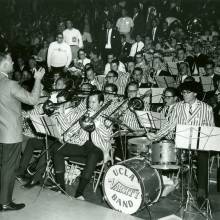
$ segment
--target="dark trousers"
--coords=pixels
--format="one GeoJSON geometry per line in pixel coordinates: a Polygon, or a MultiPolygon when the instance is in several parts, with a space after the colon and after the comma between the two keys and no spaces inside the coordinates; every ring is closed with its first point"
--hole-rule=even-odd
{"type": "Polygon", "coordinates": [[[201,194],[205,193],[205,194],[201,196],[207,196],[208,188],[208,170],[209,156],[209,152],[203,151],[198,151],[198,161],[197,159],[198,167],[197,173],[198,179],[198,194],[200,190],[204,193],[201,194]]]}
{"type": "Polygon", "coordinates": [[[62,73],[64,69],[64,66],[60,67],[55,67],[51,66],[51,71],[53,74],[62,73]]]}
{"type": "MultiPolygon", "coordinates": [[[[44,141],[43,139],[31,138],[28,141],[22,156],[21,159],[19,169],[17,173],[17,175],[24,175],[27,168],[33,155],[34,150],[42,150],[44,146],[44,141]]],[[[45,157],[43,157],[42,162],[45,163],[45,157]]]]}
{"type": "Polygon", "coordinates": [[[18,169],[21,150],[21,143],[10,144],[6,144],[0,143],[0,193],[0,204],[7,204],[11,202],[12,201],[12,197],[15,180],[15,175],[17,167],[18,169]]]}
{"type": "MultiPolygon", "coordinates": [[[[78,188],[77,190],[79,195],[82,194],[85,188],[92,176],[98,162],[100,162],[103,158],[103,154],[102,150],[95,146],[91,141],[87,141],[83,146],[81,146],[73,144],[65,144],[61,149],[57,151],[57,150],[60,146],[60,144],[55,147],[54,154],[54,166],[56,175],[61,173],[65,172],[65,168],[64,157],[78,158],[79,159],[83,158],[84,160],[85,166],[83,171],[81,177],[78,188]]],[[[57,179],[60,184],[60,185],[64,185],[64,179],[60,181],[59,175],[57,179]]],[[[64,175],[62,174],[62,178],[64,175]]]]}

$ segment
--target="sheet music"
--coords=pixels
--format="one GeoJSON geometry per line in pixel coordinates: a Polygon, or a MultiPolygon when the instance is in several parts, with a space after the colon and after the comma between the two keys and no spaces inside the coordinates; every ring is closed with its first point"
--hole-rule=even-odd
{"type": "Polygon", "coordinates": [[[160,113],[156,112],[148,111],[135,111],[140,122],[143,127],[148,128],[160,129],[162,124],[165,119],[164,115],[160,113]]]}
{"type": "Polygon", "coordinates": [[[162,94],[163,96],[164,88],[139,88],[139,94],[140,96],[144,95],[147,91],[151,90],[152,92],[151,98],[150,96],[145,98],[145,100],[149,103],[163,103],[162,94]]]}
{"type": "Polygon", "coordinates": [[[175,80],[173,76],[156,76],[155,79],[158,86],[158,87],[163,88],[172,87],[176,87],[177,85],[175,80]]]}
{"type": "Polygon", "coordinates": [[[176,128],[176,137],[175,141],[177,149],[178,148],[185,149],[189,149],[190,139],[190,127],[192,132],[192,136],[191,149],[195,150],[208,151],[220,151],[220,145],[219,147],[220,139],[220,128],[216,127],[199,126],[181,125],[178,124],[176,128]]]}
{"type": "Polygon", "coordinates": [[[49,136],[55,137],[56,138],[61,139],[61,136],[59,132],[57,127],[57,123],[55,119],[47,116],[45,115],[41,116],[37,115],[31,115],[30,118],[35,128],[38,133],[47,134],[49,136]]]}
{"type": "Polygon", "coordinates": [[[176,62],[167,62],[169,70],[172,75],[178,75],[178,71],[177,64],[176,62]]]}
{"type": "Polygon", "coordinates": [[[209,76],[201,76],[201,82],[203,87],[203,91],[206,92],[214,90],[213,79],[209,76]]]}

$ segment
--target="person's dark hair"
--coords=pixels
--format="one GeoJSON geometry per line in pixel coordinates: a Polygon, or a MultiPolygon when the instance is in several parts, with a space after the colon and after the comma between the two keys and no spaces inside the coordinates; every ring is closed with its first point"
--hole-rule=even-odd
{"type": "Polygon", "coordinates": [[[94,72],[94,68],[93,65],[90,65],[89,67],[85,69],[85,71],[86,73],[91,70],[94,72]]]}
{"type": "Polygon", "coordinates": [[[183,90],[191,91],[192,92],[197,93],[197,98],[199,99],[203,98],[202,97],[203,92],[201,84],[195,81],[186,81],[188,82],[183,82],[178,88],[178,89],[182,94],[183,90]]]}
{"type": "Polygon", "coordinates": [[[181,46],[181,47],[177,49],[177,53],[182,50],[183,51],[185,52],[183,53],[186,53],[186,49],[185,48],[181,46]]]}
{"type": "Polygon", "coordinates": [[[58,35],[62,35],[63,37],[63,33],[59,31],[59,32],[56,33],[56,38],[58,35]]]}
{"type": "Polygon", "coordinates": [[[72,94],[67,90],[63,90],[59,92],[56,97],[59,98],[60,97],[64,97],[65,101],[70,101],[72,97],[72,94]]]}
{"type": "Polygon", "coordinates": [[[112,89],[112,93],[118,94],[116,93],[118,93],[118,89],[117,85],[116,85],[112,83],[107,83],[106,85],[105,83],[104,90],[105,92],[106,88],[111,87],[112,89]]]}
{"type": "Polygon", "coordinates": [[[135,67],[133,71],[133,75],[135,71],[139,71],[142,75],[143,73],[143,69],[140,67],[135,67]]]}
{"type": "Polygon", "coordinates": [[[115,63],[115,65],[116,63],[118,67],[119,65],[119,60],[117,59],[113,59],[115,60],[112,60],[111,64],[115,63]]]}
{"type": "Polygon", "coordinates": [[[92,96],[96,96],[97,94],[99,103],[102,102],[104,102],[104,95],[101,91],[97,90],[95,91],[91,91],[89,95],[88,96],[86,102],[87,100],[87,109],[89,106],[89,98],[92,96]]]}
{"type": "Polygon", "coordinates": [[[172,96],[177,97],[179,97],[179,92],[176,88],[172,87],[167,87],[164,91],[163,95],[164,94],[167,92],[173,93],[172,94],[172,96]]]}
{"type": "Polygon", "coordinates": [[[60,77],[56,80],[56,84],[59,80],[63,80],[63,84],[64,83],[66,87],[65,86],[65,90],[71,89],[73,85],[73,83],[72,79],[71,79],[64,77],[60,77]]]}
{"type": "MultiPolygon", "coordinates": [[[[118,78],[118,73],[116,71],[112,70],[111,70],[107,73],[112,73],[114,76],[114,77],[118,78]]],[[[109,74],[107,74],[107,75],[108,75],[109,74]]]]}
{"type": "Polygon", "coordinates": [[[136,86],[138,90],[139,87],[137,82],[131,81],[133,82],[128,83],[125,89],[125,98],[128,98],[128,88],[131,86],[136,86]]]}

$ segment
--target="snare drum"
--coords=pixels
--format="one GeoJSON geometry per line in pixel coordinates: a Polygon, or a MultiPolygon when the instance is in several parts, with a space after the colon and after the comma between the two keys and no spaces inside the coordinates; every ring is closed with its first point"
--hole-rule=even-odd
{"type": "Polygon", "coordinates": [[[162,188],[162,181],[160,176],[157,170],[150,167],[144,158],[133,158],[122,162],[109,168],[105,174],[103,179],[102,186],[105,200],[106,200],[110,207],[123,213],[132,214],[136,212],[146,204],[150,205],[158,201],[161,194],[162,188]]]}
{"type": "Polygon", "coordinates": [[[175,147],[174,142],[166,140],[164,140],[162,141],[153,143],[151,147],[151,167],[152,167],[156,169],[165,169],[163,170],[172,169],[178,169],[179,167],[177,164],[177,160],[175,147]]]}
{"type": "Polygon", "coordinates": [[[136,138],[132,138],[128,140],[128,147],[129,157],[135,156],[139,156],[142,153],[147,154],[149,151],[150,145],[150,141],[145,137],[138,137],[136,138]]]}

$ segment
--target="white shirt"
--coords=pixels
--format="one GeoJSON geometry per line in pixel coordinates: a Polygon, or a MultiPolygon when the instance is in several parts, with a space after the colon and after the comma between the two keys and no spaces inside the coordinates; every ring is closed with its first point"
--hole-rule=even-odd
{"type": "Polygon", "coordinates": [[[86,64],[87,64],[91,62],[91,60],[87,58],[86,58],[82,60],[80,59],[76,62],[81,63],[82,63],[84,67],[86,64]]]}
{"type": "Polygon", "coordinates": [[[111,45],[111,40],[112,28],[107,30],[106,29],[106,33],[108,30],[107,42],[105,46],[106,49],[111,49],[112,48],[111,45]]]}
{"type": "Polygon", "coordinates": [[[132,18],[128,17],[122,17],[118,19],[116,24],[116,28],[117,27],[119,32],[122,33],[128,33],[130,32],[132,27],[134,26],[134,22],[133,22],[132,18]]]}
{"type": "Polygon", "coordinates": [[[131,49],[130,54],[129,56],[134,57],[137,52],[141,51],[144,47],[144,44],[141,40],[140,42],[136,42],[132,45],[131,49]]]}
{"type": "Polygon", "coordinates": [[[64,40],[68,45],[73,46],[79,46],[77,47],[81,48],[83,47],[83,43],[82,36],[79,30],[74,28],[70,29],[72,30],[68,29],[64,30],[63,33],[64,40]]]}
{"type": "MultiPolygon", "coordinates": [[[[125,65],[121,62],[119,61],[118,71],[122,72],[126,72],[126,70],[125,65]]],[[[109,63],[108,62],[105,66],[104,75],[107,75],[108,73],[111,69],[111,67],[109,63]]]]}
{"type": "Polygon", "coordinates": [[[72,60],[72,54],[70,46],[64,42],[63,43],[59,43],[56,41],[54,42],[53,42],[49,45],[47,57],[47,63],[48,67],[52,67],[50,66],[57,67],[64,67],[62,66],[68,67],[72,60]]]}
{"type": "Polygon", "coordinates": [[[155,35],[157,28],[158,27],[154,27],[152,30],[152,39],[155,40],[155,35]]]}

